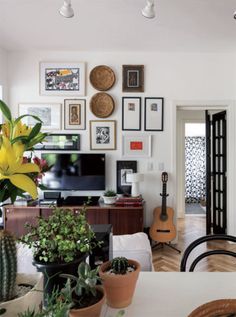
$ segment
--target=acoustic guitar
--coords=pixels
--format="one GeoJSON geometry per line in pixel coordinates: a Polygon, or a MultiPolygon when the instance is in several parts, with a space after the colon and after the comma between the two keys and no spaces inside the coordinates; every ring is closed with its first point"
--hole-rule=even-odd
{"type": "Polygon", "coordinates": [[[162,175],[163,188],[161,196],[162,196],[162,206],[160,207],[155,208],[153,212],[153,222],[150,228],[149,233],[152,240],[163,243],[172,241],[176,236],[176,229],[173,222],[174,212],[173,208],[167,207],[166,201],[167,196],[170,196],[165,192],[167,192],[167,188],[168,174],[165,172],[163,172],[162,175]]]}

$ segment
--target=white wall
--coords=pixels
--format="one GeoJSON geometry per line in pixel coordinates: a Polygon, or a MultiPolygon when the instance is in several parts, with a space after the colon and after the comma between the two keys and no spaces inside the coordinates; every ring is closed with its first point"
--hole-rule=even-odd
{"type": "MultiPolygon", "coordinates": [[[[6,101],[7,101],[7,80],[8,76],[7,71],[7,53],[4,49],[0,48],[0,78],[1,94],[0,98],[1,98],[6,101]]],[[[0,114],[0,124],[2,121],[2,114],[0,114]]]]}
{"type": "MultiPolygon", "coordinates": [[[[130,133],[121,131],[121,96],[165,97],[164,126],[164,132],[152,132],[153,138],[152,158],[148,159],[138,159],[138,171],[145,173],[145,180],[141,185],[141,191],[146,201],[146,225],[149,225],[152,219],[152,209],[161,204],[161,198],[159,194],[162,190],[162,186],[160,178],[161,173],[158,169],[159,163],[163,162],[165,170],[169,173],[168,190],[170,194],[168,204],[173,207],[175,200],[175,181],[173,173],[175,168],[175,150],[173,146],[175,136],[175,110],[174,105],[179,100],[195,100],[197,105],[199,100],[236,100],[236,78],[235,74],[236,66],[235,56],[230,54],[196,54],[174,53],[119,52],[115,53],[111,52],[98,53],[94,52],[62,51],[40,51],[35,52],[12,52],[8,54],[9,62],[9,91],[10,103],[16,116],[18,103],[29,102],[62,102],[65,98],[39,95],[39,61],[57,61],[64,62],[85,61],[87,65],[86,97],[87,101],[87,131],[78,131],[81,135],[81,151],[89,151],[89,121],[98,119],[89,111],[89,101],[92,95],[97,92],[90,84],[88,79],[91,69],[95,66],[103,64],[110,66],[116,72],[117,82],[109,92],[115,98],[116,108],[113,114],[107,119],[117,120],[117,151],[107,151],[107,188],[116,188],[116,160],[123,160],[121,149],[122,135],[130,133]],[[122,64],[145,64],[145,93],[122,93],[122,64]],[[154,171],[147,171],[148,162],[153,162],[154,171]]],[[[148,133],[143,131],[143,114],[142,116],[142,131],[132,134],[148,133]]]]}

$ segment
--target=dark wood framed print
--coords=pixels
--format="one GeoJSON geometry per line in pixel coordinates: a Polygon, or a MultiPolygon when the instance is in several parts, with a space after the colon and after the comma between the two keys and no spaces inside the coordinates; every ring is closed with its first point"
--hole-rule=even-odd
{"type": "Polygon", "coordinates": [[[139,97],[123,97],[122,100],[122,130],[130,130],[137,131],[141,130],[141,98],[139,97]]]}
{"type": "Polygon", "coordinates": [[[164,98],[160,97],[146,97],[145,99],[145,103],[144,124],[144,130],[147,131],[163,131],[164,127],[164,98]]]}
{"type": "Polygon", "coordinates": [[[123,65],[123,78],[122,91],[125,92],[144,92],[144,65],[123,65]]]}
{"type": "Polygon", "coordinates": [[[37,150],[43,151],[52,150],[80,150],[80,135],[78,134],[49,134],[42,143],[38,144],[33,147],[37,150]]]}
{"type": "Polygon", "coordinates": [[[64,102],[64,129],[67,130],[84,130],[86,127],[86,100],[84,99],[65,99],[64,102]]]}
{"type": "Polygon", "coordinates": [[[117,182],[117,193],[120,194],[131,194],[131,191],[132,183],[127,182],[126,175],[132,173],[136,173],[137,171],[137,161],[132,161],[118,161],[116,162],[117,182]]]}
{"type": "Polygon", "coordinates": [[[116,148],[116,121],[114,120],[91,120],[90,123],[90,149],[93,150],[115,150],[116,148]]]}

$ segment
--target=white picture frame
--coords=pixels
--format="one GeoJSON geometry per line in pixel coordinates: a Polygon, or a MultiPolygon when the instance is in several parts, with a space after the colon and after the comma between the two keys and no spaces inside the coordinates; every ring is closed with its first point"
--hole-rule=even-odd
{"type": "MultiPolygon", "coordinates": [[[[61,128],[61,104],[59,103],[20,103],[18,106],[18,110],[19,116],[26,115],[33,115],[39,117],[42,121],[42,130],[60,130],[61,128]]],[[[33,126],[35,125],[37,121],[33,118],[29,116],[22,118],[22,122],[23,122],[29,126],[33,126]]]]}
{"type": "Polygon", "coordinates": [[[67,96],[85,96],[85,62],[76,62],[72,63],[68,62],[40,62],[39,70],[40,76],[40,95],[67,96]]]}
{"type": "Polygon", "coordinates": [[[144,121],[144,130],[147,131],[163,131],[164,127],[164,98],[160,97],[146,97],[145,100],[144,121]]]}
{"type": "Polygon", "coordinates": [[[140,131],[141,129],[141,97],[123,97],[122,100],[122,129],[123,131],[127,130],[140,131]]]}
{"type": "Polygon", "coordinates": [[[86,128],[86,100],[84,99],[65,99],[64,102],[64,129],[67,130],[85,130],[86,128]],[[75,115],[73,119],[73,116],[73,110],[75,110],[75,115]]]}
{"type": "Polygon", "coordinates": [[[90,149],[93,150],[115,150],[116,148],[116,121],[114,120],[91,120],[90,123],[90,149]]]}
{"type": "Polygon", "coordinates": [[[151,157],[152,153],[152,148],[151,150],[152,142],[152,136],[150,135],[123,135],[122,144],[122,155],[125,157],[135,157],[144,158],[151,157]]]}

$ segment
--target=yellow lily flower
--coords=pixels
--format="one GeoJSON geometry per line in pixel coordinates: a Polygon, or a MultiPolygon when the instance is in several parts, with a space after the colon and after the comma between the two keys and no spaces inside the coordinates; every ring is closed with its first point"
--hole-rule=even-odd
{"type": "Polygon", "coordinates": [[[36,164],[32,163],[23,163],[23,156],[24,146],[18,143],[11,145],[9,139],[4,136],[2,138],[2,144],[0,150],[0,180],[9,179],[12,184],[17,187],[27,192],[31,195],[33,199],[37,199],[37,187],[33,180],[28,176],[23,174],[37,172],[35,173],[40,173],[39,168],[36,164]]]}
{"type": "MultiPolygon", "coordinates": [[[[15,124],[14,122],[13,126],[13,130],[11,138],[13,139],[20,136],[28,136],[33,128],[29,127],[25,124],[20,121],[19,121],[15,124]]],[[[2,125],[2,134],[8,138],[10,138],[10,126],[9,122],[7,122],[2,125]]]]}

